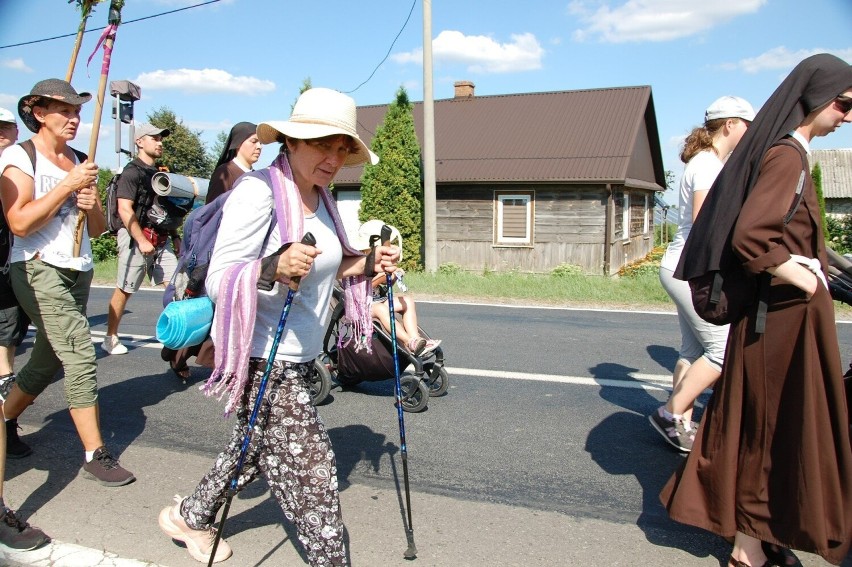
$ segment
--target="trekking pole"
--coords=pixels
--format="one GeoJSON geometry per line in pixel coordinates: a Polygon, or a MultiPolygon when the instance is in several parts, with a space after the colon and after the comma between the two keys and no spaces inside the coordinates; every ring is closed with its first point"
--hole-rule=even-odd
{"type": "MultiPolygon", "coordinates": [[[[212,547],[207,567],[212,567],[223,529],[233,498],[237,491],[238,478],[244,463],[261,403],[264,396],[266,387],[290,309],[294,295],[298,290],[301,277],[294,277],[290,279],[288,292],[266,364],[264,373],[261,379],[254,405],[247,426],[236,468],[230,481],[222,514],[212,547]]],[[[304,235],[300,243],[312,246],[316,245],[316,238],[309,232],[304,235]]]]}
{"type": "MultiPolygon", "coordinates": [[[[386,278],[388,291],[387,293],[390,319],[390,328],[395,378],[395,393],[400,435],[400,451],[402,462],[404,482],[407,517],[406,537],[408,546],[404,554],[405,559],[416,559],[417,551],[414,540],[407,459],[407,447],[405,433],[400,374],[398,358],[396,330],[393,297],[393,277],[391,273],[386,273],[386,278]]],[[[384,225],[381,230],[381,242],[387,246],[390,242],[392,230],[388,225],[384,225]]]]}

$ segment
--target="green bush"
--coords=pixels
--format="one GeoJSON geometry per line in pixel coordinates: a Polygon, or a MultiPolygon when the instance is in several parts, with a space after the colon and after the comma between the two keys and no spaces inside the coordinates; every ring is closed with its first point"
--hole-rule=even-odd
{"type": "Polygon", "coordinates": [[[826,238],[830,247],[840,254],[844,254],[852,252],[852,215],[846,215],[842,217],[826,216],[826,238]]]}
{"type": "Polygon", "coordinates": [[[568,263],[562,263],[552,269],[550,273],[551,276],[559,278],[584,275],[584,270],[579,266],[568,263]]]}
{"type": "Polygon", "coordinates": [[[98,237],[91,239],[91,243],[94,262],[100,262],[117,257],[117,244],[116,239],[113,235],[106,233],[98,237]]]}
{"type": "Polygon", "coordinates": [[[441,264],[438,269],[438,273],[444,275],[449,275],[460,274],[464,272],[464,269],[459,265],[455,263],[450,262],[450,263],[441,264]]]}

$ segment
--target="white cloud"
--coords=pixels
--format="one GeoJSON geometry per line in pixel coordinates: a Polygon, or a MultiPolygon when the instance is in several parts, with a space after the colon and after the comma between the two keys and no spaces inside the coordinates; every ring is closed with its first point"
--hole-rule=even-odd
{"type": "Polygon", "coordinates": [[[18,101],[22,96],[18,96],[4,93],[0,93],[0,107],[6,108],[15,112],[16,110],[18,101]]]}
{"type": "Polygon", "coordinates": [[[7,69],[29,73],[33,72],[33,69],[27,66],[22,58],[18,58],[14,59],[8,59],[0,60],[0,67],[7,69]]]}
{"type": "Polygon", "coordinates": [[[769,70],[778,70],[789,71],[805,58],[818,53],[831,53],[842,59],[848,61],[852,60],[852,49],[831,50],[819,48],[804,50],[791,51],[784,47],[775,47],[755,57],[743,59],[735,63],[724,64],[722,68],[731,69],[738,69],[751,74],[769,70]]]}
{"type": "Polygon", "coordinates": [[[234,123],[231,121],[223,120],[218,122],[204,121],[188,121],[184,122],[184,125],[191,130],[211,131],[220,132],[220,131],[229,132],[234,123]]]}
{"type": "Polygon", "coordinates": [[[189,94],[212,93],[225,93],[251,96],[263,94],[274,91],[276,87],[274,82],[246,76],[235,76],[223,70],[215,69],[189,69],[158,70],[141,74],[132,81],[146,89],[161,90],[178,90],[189,94]]]}
{"type": "MultiPolygon", "coordinates": [[[[437,62],[466,64],[468,71],[475,73],[504,73],[540,69],[544,50],[532,33],[515,34],[511,35],[511,43],[500,43],[489,36],[467,36],[458,31],[444,30],[432,41],[433,59],[437,62]]],[[[422,64],[422,49],[416,49],[410,52],[395,54],[391,58],[400,64],[411,63],[422,64]]]]}
{"type": "Polygon", "coordinates": [[[661,42],[694,35],[739,16],[755,12],[769,0],[706,0],[702,2],[685,2],[681,0],[621,0],[617,3],[611,0],[574,0],[569,6],[569,14],[578,18],[582,24],[581,28],[574,32],[574,39],[580,41],[595,39],[609,43],[652,41],[661,42]]]}

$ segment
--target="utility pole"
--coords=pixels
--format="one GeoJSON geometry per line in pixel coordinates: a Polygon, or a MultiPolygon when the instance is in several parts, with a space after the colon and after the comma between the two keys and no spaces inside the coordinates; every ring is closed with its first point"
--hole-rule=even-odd
{"type": "Polygon", "coordinates": [[[438,268],[437,245],[436,212],[435,150],[434,127],[434,108],[432,66],[431,13],[431,0],[423,0],[423,76],[424,90],[423,109],[424,131],[423,148],[424,212],[424,246],[425,268],[428,273],[435,273],[438,268]]]}

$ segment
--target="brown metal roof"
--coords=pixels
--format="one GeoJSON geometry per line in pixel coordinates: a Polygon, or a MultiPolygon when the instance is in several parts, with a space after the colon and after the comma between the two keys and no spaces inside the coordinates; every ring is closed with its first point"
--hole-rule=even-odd
{"type": "Polygon", "coordinates": [[[822,175],[822,189],[824,198],[852,198],[852,149],[828,149],[826,150],[811,150],[810,159],[812,165],[819,162],[822,175]]]}
{"type": "MultiPolygon", "coordinates": [[[[435,125],[436,183],[519,182],[559,182],[563,183],[602,182],[624,183],[629,177],[663,189],[665,182],[659,140],[650,87],[640,86],[589,90],[485,96],[437,100],[434,105],[435,125]],[[649,163],[636,165],[643,160],[649,163]]],[[[369,144],[387,109],[387,105],[358,107],[359,135],[369,144]]],[[[334,183],[339,186],[359,184],[363,167],[341,169],[334,183]]],[[[423,141],[423,103],[414,103],[413,112],[418,139],[423,141]]]]}

